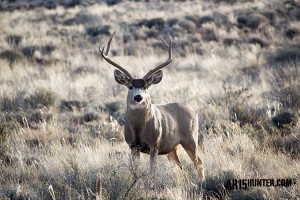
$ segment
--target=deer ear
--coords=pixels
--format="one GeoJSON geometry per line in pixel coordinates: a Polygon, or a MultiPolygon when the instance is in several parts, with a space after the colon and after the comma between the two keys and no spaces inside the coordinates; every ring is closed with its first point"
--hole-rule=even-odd
{"type": "Polygon", "coordinates": [[[116,82],[123,85],[128,86],[130,80],[125,74],[118,70],[115,70],[114,73],[115,78],[116,82]]]}
{"type": "Polygon", "coordinates": [[[149,86],[154,84],[158,84],[162,79],[163,75],[163,71],[161,70],[159,70],[153,74],[147,79],[147,83],[149,86]]]}

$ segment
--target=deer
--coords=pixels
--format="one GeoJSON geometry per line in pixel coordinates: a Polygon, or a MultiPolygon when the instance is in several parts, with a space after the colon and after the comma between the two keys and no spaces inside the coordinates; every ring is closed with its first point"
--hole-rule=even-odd
{"type": "Polygon", "coordinates": [[[184,148],[190,158],[195,166],[200,180],[200,185],[202,188],[202,183],[204,179],[204,171],[203,164],[198,154],[198,116],[194,111],[185,106],[178,103],[158,104],[152,104],[149,92],[150,87],[157,84],[162,80],[163,74],[162,69],[171,63],[172,59],[172,41],[169,35],[170,42],[168,44],[162,37],[158,37],[165,45],[168,49],[168,57],[166,61],[152,69],[142,78],[135,78],[126,70],[118,64],[111,60],[108,55],[111,43],[115,33],[115,31],[111,36],[106,46],[99,48],[102,58],[107,62],[117,68],[114,72],[114,77],[116,82],[128,88],[127,101],[127,108],[125,120],[124,134],[125,140],[131,150],[131,155],[134,160],[140,159],[140,153],[145,153],[150,155],[150,171],[155,172],[156,161],[158,155],[166,155],[169,160],[175,162],[181,169],[183,168],[178,156],[177,152],[180,145],[184,148]]]}

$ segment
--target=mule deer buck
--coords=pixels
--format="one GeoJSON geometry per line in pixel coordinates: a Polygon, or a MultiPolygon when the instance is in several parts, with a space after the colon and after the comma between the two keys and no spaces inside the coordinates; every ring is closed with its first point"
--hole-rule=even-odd
{"type": "Polygon", "coordinates": [[[128,88],[127,103],[127,109],[125,127],[125,139],[131,149],[132,158],[136,159],[140,157],[140,152],[150,154],[150,166],[152,173],[154,171],[157,155],[167,155],[168,159],[174,161],[182,170],[182,165],[178,157],[177,152],[178,146],[180,145],[184,148],[196,167],[201,184],[204,179],[204,171],[201,160],[198,155],[198,119],[196,113],[181,104],[176,103],[172,103],[161,105],[152,104],[148,90],[150,86],[157,84],[162,80],[163,72],[161,69],[168,65],[172,60],[172,42],[171,37],[169,44],[160,37],[159,37],[168,48],[169,57],[166,61],[148,72],[142,79],[136,79],[126,70],[118,64],[111,60],[108,56],[109,49],[115,32],[114,31],[108,42],[105,51],[105,46],[99,50],[103,58],[110,64],[117,68],[114,72],[116,82],[125,86],[128,88]]]}

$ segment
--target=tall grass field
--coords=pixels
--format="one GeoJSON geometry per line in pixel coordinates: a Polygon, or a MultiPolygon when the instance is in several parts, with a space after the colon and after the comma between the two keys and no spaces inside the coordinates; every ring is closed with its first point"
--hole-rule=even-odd
{"type": "Polygon", "coordinates": [[[192,1],[176,0],[154,1],[142,0],[44,0],[1,0],[0,8],[0,199],[24,200],[29,199],[136,200],[249,199],[300,199],[300,2],[296,0],[212,0],[192,1]],[[165,61],[168,55],[167,48],[157,37],[161,36],[166,39],[170,36],[173,41],[173,62],[164,69],[163,81],[149,89],[153,103],[162,104],[176,102],[187,106],[196,111],[199,119],[199,135],[203,137],[204,150],[198,150],[204,165],[206,178],[201,192],[197,186],[198,179],[196,170],[183,148],[179,149],[179,157],[183,165],[183,170],[163,156],[158,156],[156,177],[152,179],[149,173],[149,155],[141,154],[138,170],[133,163],[123,133],[126,109],[127,88],[117,83],[114,78],[114,68],[102,59],[98,49],[104,46],[114,30],[116,33],[111,45],[109,56],[136,77],[142,77],[152,68],[165,61]]]}

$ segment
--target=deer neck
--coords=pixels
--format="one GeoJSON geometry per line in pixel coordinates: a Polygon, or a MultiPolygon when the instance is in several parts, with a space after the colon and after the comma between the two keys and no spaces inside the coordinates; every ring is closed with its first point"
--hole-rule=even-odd
{"type": "Polygon", "coordinates": [[[127,119],[130,124],[135,127],[139,127],[143,126],[152,118],[153,114],[153,105],[151,104],[151,100],[149,99],[144,105],[134,104],[127,104],[127,119]]]}

